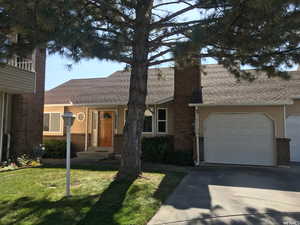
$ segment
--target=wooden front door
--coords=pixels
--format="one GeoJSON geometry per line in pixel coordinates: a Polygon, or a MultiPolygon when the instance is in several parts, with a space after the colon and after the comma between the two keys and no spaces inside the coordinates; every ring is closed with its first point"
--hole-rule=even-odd
{"type": "Polygon", "coordinates": [[[99,114],[100,125],[99,140],[99,146],[102,147],[112,147],[113,145],[113,120],[114,114],[113,112],[101,111],[99,114]]]}

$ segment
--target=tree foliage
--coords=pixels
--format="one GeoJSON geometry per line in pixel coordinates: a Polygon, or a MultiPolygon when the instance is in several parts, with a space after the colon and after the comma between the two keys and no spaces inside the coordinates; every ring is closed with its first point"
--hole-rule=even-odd
{"type": "Polygon", "coordinates": [[[209,56],[214,58],[221,64],[222,64],[239,78],[244,78],[250,80],[255,78],[244,70],[240,70],[240,65],[248,65],[260,70],[265,71],[270,77],[275,76],[279,76],[287,78],[287,73],[281,68],[285,65],[285,69],[290,68],[299,63],[300,59],[300,37],[299,33],[300,17],[300,1],[296,0],[273,0],[263,1],[255,0],[247,1],[223,0],[223,1],[211,1],[206,4],[215,4],[218,2],[219,5],[209,17],[214,20],[212,23],[201,25],[194,29],[190,37],[193,43],[199,45],[199,47],[206,50],[205,56],[209,56]]]}
{"type": "MultiPolygon", "coordinates": [[[[240,64],[253,66],[258,69],[267,71],[270,76],[283,75],[278,69],[283,64],[289,67],[299,62],[299,28],[300,21],[299,10],[300,0],[271,0],[267,1],[253,0],[156,0],[150,6],[151,20],[147,25],[149,52],[147,64],[151,66],[166,62],[174,61],[170,54],[174,51],[177,58],[183,55],[185,50],[200,58],[212,57],[238,76],[247,78],[248,74],[238,75],[240,64]],[[194,9],[199,9],[199,15],[194,18],[183,19],[182,15],[194,9]],[[175,5],[180,5],[177,10],[175,5]]],[[[95,58],[123,62],[129,65],[133,63],[133,50],[135,30],[137,26],[136,15],[136,7],[138,3],[144,1],[114,0],[44,0],[36,1],[30,0],[20,1],[0,0],[1,47],[6,46],[6,35],[13,32],[21,33],[29,38],[30,42],[13,45],[12,50],[22,52],[25,46],[28,48],[47,43],[47,47],[51,53],[58,52],[77,61],[83,58],[95,58]]]]}

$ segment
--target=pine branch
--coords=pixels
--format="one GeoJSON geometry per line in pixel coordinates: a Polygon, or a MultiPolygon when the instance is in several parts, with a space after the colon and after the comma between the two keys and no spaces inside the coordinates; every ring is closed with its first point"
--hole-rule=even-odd
{"type": "Polygon", "coordinates": [[[152,9],[156,9],[164,6],[172,5],[177,4],[175,5],[182,3],[184,3],[190,6],[192,5],[186,1],[179,0],[177,1],[167,2],[158,4],[153,6],[152,9]]]}
{"type": "Polygon", "coordinates": [[[169,62],[174,62],[175,60],[175,58],[169,58],[167,59],[159,60],[151,62],[148,63],[148,66],[153,66],[158,65],[169,62]]]}
{"type": "Polygon", "coordinates": [[[172,49],[169,48],[169,49],[162,51],[161,51],[158,53],[150,57],[148,61],[150,61],[150,62],[154,60],[167,54],[173,51],[172,50],[172,49]]]}
{"type": "Polygon", "coordinates": [[[192,5],[184,8],[173,13],[158,21],[153,23],[152,26],[153,27],[159,26],[164,23],[170,21],[175,18],[187,12],[199,7],[200,5],[200,3],[199,3],[192,5]]]}

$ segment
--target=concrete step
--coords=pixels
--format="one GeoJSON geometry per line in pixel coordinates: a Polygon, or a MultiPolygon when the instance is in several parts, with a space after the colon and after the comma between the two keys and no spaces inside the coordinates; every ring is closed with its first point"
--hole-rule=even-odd
{"type": "Polygon", "coordinates": [[[81,159],[104,159],[109,157],[110,153],[108,152],[100,152],[96,151],[98,152],[86,151],[88,152],[79,152],[77,153],[77,157],[81,159]]]}

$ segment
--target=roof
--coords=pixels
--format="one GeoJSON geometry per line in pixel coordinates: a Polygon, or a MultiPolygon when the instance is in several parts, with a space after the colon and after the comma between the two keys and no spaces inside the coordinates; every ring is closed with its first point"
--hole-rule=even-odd
{"type": "MultiPolygon", "coordinates": [[[[130,78],[130,72],[118,71],[105,78],[79,79],[71,80],[51,90],[46,92],[45,99],[45,104],[80,104],[117,105],[126,105],[128,101],[130,78]]],[[[160,69],[150,69],[148,77],[148,91],[147,104],[155,104],[165,99],[169,99],[173,97],[174,89],[174,73],[172,68],[162,68],[160,69]]]]}
{"type": "MultiPolygon", "coordinates": [[[[203,99],[203,104],[221,105],[270,104],[288,104],[292,102],[291,98],[300,96],[300,71],[290,72],[292,78],[287,81],[280,78],[268,78],[263,74],[252,70],[251,72],[257,74],[257,78],[254,82],[242,81],[238,82],[225,68],[219,65],[205,65],[206,75],[202,75],[203,99]]],[[[45,104],[63,104],[86,105],[126,105],[128,101],[130,74],[129,72],[118,71],[105,78],[79,79],[71,80],[53,89],[46,92],[45,100],[45,104]]],[[[148,104],[158,104],[167,101],[172,100],[174,96],[174,72],[173,68],[162,68],[158,69],[150,69],[148,77],[148,96],[146,102],[148,104]]]]}

